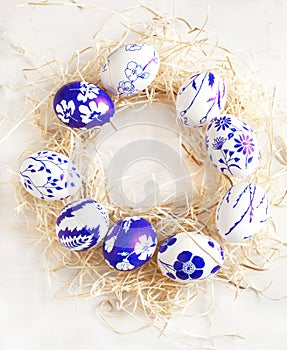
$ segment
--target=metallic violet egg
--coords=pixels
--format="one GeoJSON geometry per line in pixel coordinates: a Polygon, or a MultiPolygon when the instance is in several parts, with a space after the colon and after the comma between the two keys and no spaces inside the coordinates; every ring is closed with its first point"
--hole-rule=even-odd
{"type": "Polygon", "coordinates": [[[101,204],[92,199],[80,199],[67,204],[62,210],[56,221],[56,231],[59,241],[68,249],[75,251],[84,251],[96,246],[100,242],[101,242],[107,233],[109,228],[109,220],[107,212],[101,204]]]}
{"type": "Polygon", "coordinates": [[[64,123],[70,127],[80,129],[90,129],[96,127],[100,127],[106,123],[108,123],[115,113],[115,110],[113,102],[107,93],[92,83],[76,81],[67,84],[61,87],[57,92],[54,98],[54,110],[59,119],[64,123]]]}
{"type": "Polygon", "coordinates": [[[144,219],[143,218],[134,216],[135,217],[128,217],[119,221],[112,226],[104,240],[103,249],[104,258],[110,267],[120,271],[128,271],[138,268],[147,262],[152,256],[156,248],[157,240],[156,233],[151,223],[144,219]]]}

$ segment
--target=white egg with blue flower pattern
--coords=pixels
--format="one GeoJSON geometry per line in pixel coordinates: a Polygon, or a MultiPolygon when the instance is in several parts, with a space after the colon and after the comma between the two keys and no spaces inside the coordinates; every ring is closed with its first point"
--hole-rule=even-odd
{"type": "Polygon", "coordinates": [[[110,267],[120,271],[127,271],[136,269],[146,263],[152,256],[156,248],[157,240],[156,233],[150,222],[141,217],[133,216],[120,220],[113,225],[105,238],[103,246],[103,254],[106,261],[110,267]]]}
{"type": "Polygon", "coordinates": [[[241,242],[252,237],[259,232],[266,222],[268,217],[268,202],[267,195],[261,187],[254,183],[241,182],[236,185],[231,187],[224,195],[218,205],[216,215],[216,226],[221,236],[227,241],[232,243],[237,242],[241,242]]]}
{"type": "Polygon", "coordinates": [[[57,152],[47,150],[34,153],[23,160],[20,169],[20,180],[26,190],[35,197],[45,200],[61,200],[69,197],[78,191],[81,185],[81,176],[75,164],[66,156],[57,152]]]}
{"type": "Polygon", "coordinates": [[[255,170],[258,164],[260,152],[257,138],[253,130],[245,122],[234,116],[226,114],[213,118],[207,127],[205,138],[207,152],[211,161],[218,170],[225,174],[236,178],[243,179],[245,178],[255,170]]]}
{"type": "Polygon", "coordinates": [[[56,231],[59,241],[67,248],[74,251],[84,251],[96,246],[97,244],[103,240],[109,229],[109,218],[107,212],[101,204],[92,199],[80,199],[67,204],[62,210],[57,219],[56,224],[56,231]]]}
{"type": "Polygon", "coordinates": [[[200,232],[184,232],[173,235],[164,241],[159,248],[158,255],[158,265],[163,275],[175,281],[187,284],[193,281],[205,279],[210,277],[218,271],[224,262],[224,253],[220,244],[211,238],[206,236],[200,232]]]}
{"type": "Polygon", "coordinates": [[[101,70],[101,80],[104,87],[113,94],[121,96],[130,96],[138,93],[148,87],[157,75],[160,64],[160,60],[157,52],[153,47],[143,44],[133,43],[120,47],[109,55],[101,70]]]}
{"type": "Polygon", "coordinates": [[[226,92],[225,85],[217,75],[211,72],[202,72],[194,75],[184,82],[179,91],[176,100],[176,109],[179,120],[187,127],[201,127],[205,125],[213,118],[221,114],[224,108],[226,101],[226,92]]]}

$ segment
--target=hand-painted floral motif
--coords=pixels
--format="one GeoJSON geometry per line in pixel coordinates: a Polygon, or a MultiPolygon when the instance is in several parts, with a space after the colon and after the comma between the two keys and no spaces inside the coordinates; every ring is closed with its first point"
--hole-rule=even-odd
{"type": "Polygon", "coordinates": [[[224,84],[216,75],[211,72],[205,72],[203,73],[199,73],[192,76],[186,81],[184,83],[180,89],[176,101],[176,108],[178,117],[183,124],[189,127],[200,127],[206,124],[214,117],[220,114],[224,108],[226,101],[226,93],[224,84]]]}
{"type": "Polygon", "coordinates": [[[218,271],[224,260],[224,255],[222,247],[214,240],[197,232],[188,233],[184,232],[172,236],[162,243],[158,252],[158,265],[163,274],[173,280],[182,283],[189,283],[194,280],[204,279],[210,277],[218,271]]]}
{"type": "Polygon", "coordinates": [[[90,199],[80,199],[72,202],[65,206],[58,217],[56,223],[56,231],[60,242],[68,249],[78,251],[83,251],[96,246],[101,241],[102,241],[108,231],[109,225],[108,215],[105,209],[97,201],[90,199]]]}
{"type": "Polygon", "coordinates": [[[72,128],[85,129],[90,129],[95,127],[99,127],[110,121],[114,114],[114,105],[111,99],[103,90],[91,83],[78,81],[69,83],[61,87],[57,92],[54,98],[54,109],[56,114],[61,121],[72,128]]]}
{"type": "Polygon", "coordinates": [[[133,43],[119,48],[110,55],[104,65],[101,71],[101,79],[105,88],[114,94],[118,94],[121,96],[130,96],[138,93],[147,87],[154,79],[159,69],[159,57],[156,51],[151,47],[147,45],[133,43]]]}
{"type": "Polygon", "coordinates": [[[123,271],[135,269],[146,263],[152,256],[155,250],[157,241],[156,234],[151,224],[146,220],[142,218],[134,216],[118,221],[109,231],[104,241],[103,249],[104,257],[108,264],[115,269],[123,271]]]}
{"type": "Polygon", "coordinates": [[[24,160],[20,168],[20,180],[27,191],[34,196],[41,199],[50,200],[56,200],[68,198],[76,192],[81,187],[81,177],[75,165],[69,158],[62,154],[50,151],[41,151],[33,154],[25,159],[24,160]]]}
{"type": "Polygon", "coordinates": [[[244,122],[232,115],[224,115],[222,116],[213,118],[207,127],[205,138],[207,152],[211,161],[219,170],[225,174],[240,178],[244,178],[252,172],[257,166],[259,159],[259,145],[253,130],[244,122]]]}

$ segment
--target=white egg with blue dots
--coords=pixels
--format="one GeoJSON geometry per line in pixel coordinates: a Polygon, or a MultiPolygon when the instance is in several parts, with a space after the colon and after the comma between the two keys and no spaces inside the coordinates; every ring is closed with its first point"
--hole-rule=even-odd
{"type": "Polygon", "coordinates": [[[204,235],[200,232],[183,232],[174,235],[165,240],[159,247],[158,256],[158,265],[163,275],[177,282],[186,284],[191,282],[208,278],[214,275],[221,267],[224,261],[224,253],[220,244],[213,239],[204,235]]]}

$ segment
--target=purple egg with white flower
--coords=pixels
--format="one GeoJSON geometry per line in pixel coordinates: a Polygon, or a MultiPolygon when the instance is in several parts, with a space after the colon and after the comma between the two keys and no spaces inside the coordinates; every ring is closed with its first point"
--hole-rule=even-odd
{"type": "Polygon", "coordinates": [[[80,188],[82,182],[80,172],[74,163],[66,156],[60,153],[46,150],[34,153],[24,159],[20,168],[20,179],[22,184],[27,191],[34,196],[40,199],[51,201],[54,200],[60,200],[65,199],[76,193],[80,188]]]}
{"type": "Polygon", "coordinates": [[[109,266],[120,271],[128,271],[136,269],[140,267],[150,260],[156,249],[157,239],[156,233],[151,223],[143,218],[135,216],[120,220],[113,225],[104,239],[103,250],[104,257],[109,266]]]}
{"type": "Polygon", "coordinates": [[[224,174],[240,179],[244,179],[254,171],[258,165],[260,153],[258,140],[254,132],[249,125],[235,116],[226,114],[213,118],[207,127],[205,138],[206,149],[210,159],[216,168],[224,174]]]}
{"type": "Polygon", "coordinates": [[[165,240],[160,246],[158,252],[158,265],[163,275],[179,283],[187,284],[193,281],[206,279],[214,275],[221,267],[224,261],[224,253],[220,244],[213,239],[199,232],[183,232],[174,235],[165,240]]]}
{"type": "Polygon", "coordinates": [[[96,246],[103,240],[109,229],[109,219],[106,209],[99,203],[92,199],[80,199],[67,204],[62,210],[59,215],[56,222],[56,231],[58,238],[62,245],[71,250],[76,251],[84,251],[96,246]]]}
{"type": "Polygon", "coordinates": [[[63,123],[72,128],[83,129],[91,129],[96,127],[100,127],[109,122],[112,117],[114,116],[115,110],[113,102],[108,94],[100,88],[92,83],[79,81],[75,81],[66,84],[59,89],[55,95],[53,104],[56,115],[63,123]]]}
{"type": "Polygon", "coordinates": [[[221,79],[217,75],[212,72],[202,72],[204,73],[199,73],[192,76],[184,82],[180,89],[176,98],[176,109],[179,120],[187,127],[201,127],[205,125],[213,118],[221,114],[225,107],[227,95],[225,85],[221,79]]]}

